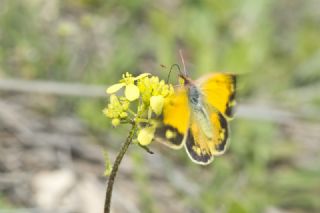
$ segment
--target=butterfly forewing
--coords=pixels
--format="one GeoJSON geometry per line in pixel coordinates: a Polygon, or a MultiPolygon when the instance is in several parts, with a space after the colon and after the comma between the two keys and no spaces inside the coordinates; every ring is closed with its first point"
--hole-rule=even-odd
{"type": "Polygon", "coordinates": [[[227,118],[229,119],[233,118],[234,112],[234,107],[236,103],[235,99],[236,93],[236,77],[234,74],[224,73],[216,73],[207,75],[199,79],[197,83],[207,103],[214,107],[220,112],[227,118]]]}
{"type": "Polygon", "coordinates": [[[164,104],[162,116],[162,121],[156,131],[156,141],[160,142],[172,148],[176,149],[181,148],[187,136],[187,130],[189,126],[190,112],[188,101],[187,92],[184,87],[176,88],[174,95],[173,95],[166,99],[164,104]]]}

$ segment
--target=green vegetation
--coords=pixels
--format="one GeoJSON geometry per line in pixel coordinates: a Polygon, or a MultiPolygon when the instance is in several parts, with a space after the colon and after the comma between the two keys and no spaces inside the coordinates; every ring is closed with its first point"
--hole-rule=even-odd
{"type": "MultiPolygon", "coordinates": [[[[168,163],[168,176],[175,167],[182,167],[184,173],[201,188],[197,197],[190,197],[177,189],[177,196],[191,209],[207,212],[219,211],[231,213],[262,212],[271,207],[287,210],[289,212],[320,212],[320,163],[319,146],[309,146],[320,141],[319,136],[308,137],[308,125],[319,125],[320,93],[320,29],[319,4],[315,1],[284,0],[280,1],[261,0],[227,1],[150,1],[140,0],[136,1],[68,0],[35,0],[31,1],[3,0],[0,5],[0,78],[11,78],[35,79],[96,84],[111,85],[126,71],[133,73],[148,72],[165,78],[168,72],[159,65],[169,66],[174,63],[179,63],[178,50],[183,49],[190,74],[195,78],[209,71],[226,70],[240,74],[238,86],[240,103],[259,103],[267,108],[275,106],[303,118],[301,122],[292,123],[297,130],[304,131],[303,137],[299,137],[289,131],[292,127],[258,118],[238,117],[231,123],[232,132],[230,148],[225,155],[216,159],[209,167],[202,167],[192,164],[184,153],[170,151],[163,153],[168,163]]],[[[113,131],[108,121],[101,112],[105,105],[105,100],[80,100],[74,99],[55,101],[48,112],[58,112],[62,109],[76,113],[95,131],[113,131]]],[[[140,200],[149,212],[156,212],[157,200],[151,200],[149,187],[142,184],[153,184],[144,170],[142,157],[137,155],[134,160],[138,169],[133,180],[142,191],[140,200]]]]}

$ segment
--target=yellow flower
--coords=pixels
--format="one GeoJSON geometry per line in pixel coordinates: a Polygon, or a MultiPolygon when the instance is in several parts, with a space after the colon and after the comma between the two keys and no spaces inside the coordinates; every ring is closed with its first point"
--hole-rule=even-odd
{"type": "MultiPolygon", "coordinates": [[[[129,73],[128,72],[124,74],[123,74],[122,78],[120,81],[120,83],[115,83],[117,84],[111,85],[108,89],[107,87],[106,93],[108,94],[112,94],[116,92],[122,88],[122,87],[126,86],[126,89],[127,90],[129,90],[133,88],[132,86],[135,86],[134,83],[136,81],[143,78],[149,76],[147,75],[151,75],[149,73],[145,73],[138,75],[140,76],[134,77],[129,73]],[[129,88],[127,88],[128,87],[129,85],[129,88]]],[[[136,89],[135,89],[133,98],[137,96],[136,89]]],[[[129,95],[129,97],[131,97],[130,93],[129,95]]],[[[131,92],[127,92],[129,93],[131,92]]]]}
{"type": "Polygon", "coordinates": [[[129,101],[133,101],[139,98],[140,94],[139,89],[137,86],[133,84],[130,84],[126,86],[125,91],[125,96],[129,101]]]}
{"type": "Polygon", "coordinates": [[[112,94],[110,97],[110,102],[107,107],[103,110],[103,113],[108,117],[114,120],[112,122],[113,126],[115,126],[119,123],[113,119],[122,119],[127,117],[128,115],[126,111],[129,107],[129,103],[128,100],[121,98],[119,99],[116,95],[112,94]]]}
{"type": "Polygon", "coordinates": [[[138,87],[140,91],[142,99],[145,104],[149,106],[150,104],[150,100],[152,96],[161,96],[165,98],[166,97],[174,93],[172,92],[174,91],[172,85],[168,85],[162,80],[160,81],[158,77],[153,76],[149,78],[144,78],[138,81],[137,84],[138,87]]]}
{"type": "Polygon", "coordinates": [[[166,98],[174,93],[173,86],[164,82],[164,81],[155,76],[148,76],[151,74],[145,73],[135,77],[128,73],[125,73],[119,82],[109,87],[106,91],[107,93],[111,94],[109,103],[103,112],[106,116],[112,119],[111,123],[114,127],[119,125],[121,123],[129,123],[134,122],[138,126],[137,133],[137,140],[140,145],[145,146],[149,145],[152,141],[158,124],[157,116],[161,115],[166,98]],[[130,102],[139,99],[136,111],[130,108],[130,102]],[[117,96],[115,93],[124,87],[124,92],[123,96],[117,96]]]}
{"type": "Polygon", "coordinates": [[[116,92],[122,88],[122,87],[126,85],[123,83],[118,83],[116,84],[115,84],[107,88],[106,92],[107,94],[111,94],[116,92]]]}
{"type": "Polygon", "coordinates": [[[154,136],[155,131],[155,127],[151,126],[153,127],[146,127],[140,130],[137,138],[138,142],[143,146],[146,146],[150,144],[154,136]]]}
{"type": "Polygon", "coordinates": [[[153,111],[158,115],[160,115],[162,111],[164,103],[164,97],[159,95],[155,96],[152,96],[150,99],[150,106],[153,111]]]}
{"type": "Polygon", "coordinates": [[[149,73],[145,73],[141,74],[139,76],[135,77],[134,76],[134,80],[138,80],[148,76],[152,74],[149,73]]]}

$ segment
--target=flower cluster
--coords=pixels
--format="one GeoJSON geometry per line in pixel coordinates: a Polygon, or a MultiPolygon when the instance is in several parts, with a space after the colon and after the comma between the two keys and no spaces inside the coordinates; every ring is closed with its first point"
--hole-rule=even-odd
{"type": "Polygon", "coordinates": [[[106,116],[112,119],[112,125],[116,126],[122,123],[134,123],[138,128],[138,134],[136,138],[139,144],[143,146],[150,144],[154,136],[156,125],[155,119],[162,113],[165,98],[173,94],[174,91],[172,85],[166,83],[158,78],[147,73],[142,74],[136,77],[127,72],[118,83],[111,86],[106,90],[107,94],[111,94],[109,103],[103,111],[106,116]],[[137,102],[138,106],[135,112],[130,105],[132,102],[137,102]],[[124,88],[124,95],[115,95],[120,89],[124,88]]]}
{"type": "Polygon", "coordinates": [[[166,84],[163,80],[160,81],[158,77],[153,76],[149,78],[142,78],[139,82],[138,80],[137,85],[139,89],[140,92],[141,90],[141,97],[144,105],[148,107],[149,105],[153,111],[158,115],[160,115],[162,111],[164,100],[164,98],[168,96],[173,93],[173,89],[172,85],[170,85],[166,84]]]}
{"type": "Polygon", "coordinates": [[[110,102],[107,107],[107,108],[104,109],[103,112],[106,116],[112,119],[112,125],[114,126],[118,126],[116,125],[120,124],[120,120],[126,119],[128,116],[127,110],[128,110],[130,102],[125,98],[121,97],[119,99],[116,95],[112,94],[110,97],[110,102]]]}

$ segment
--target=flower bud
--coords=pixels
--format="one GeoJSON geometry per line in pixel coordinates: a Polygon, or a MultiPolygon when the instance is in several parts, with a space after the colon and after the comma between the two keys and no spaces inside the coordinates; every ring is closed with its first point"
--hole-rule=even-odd
{"type": "Polygon", "coordinates": [[[153,127],[148,127],[141,129],[139,132],[137,139],[138,141],[141,145],[146,146],[150,144],[154,136],[155,128],[153,127]]]}

